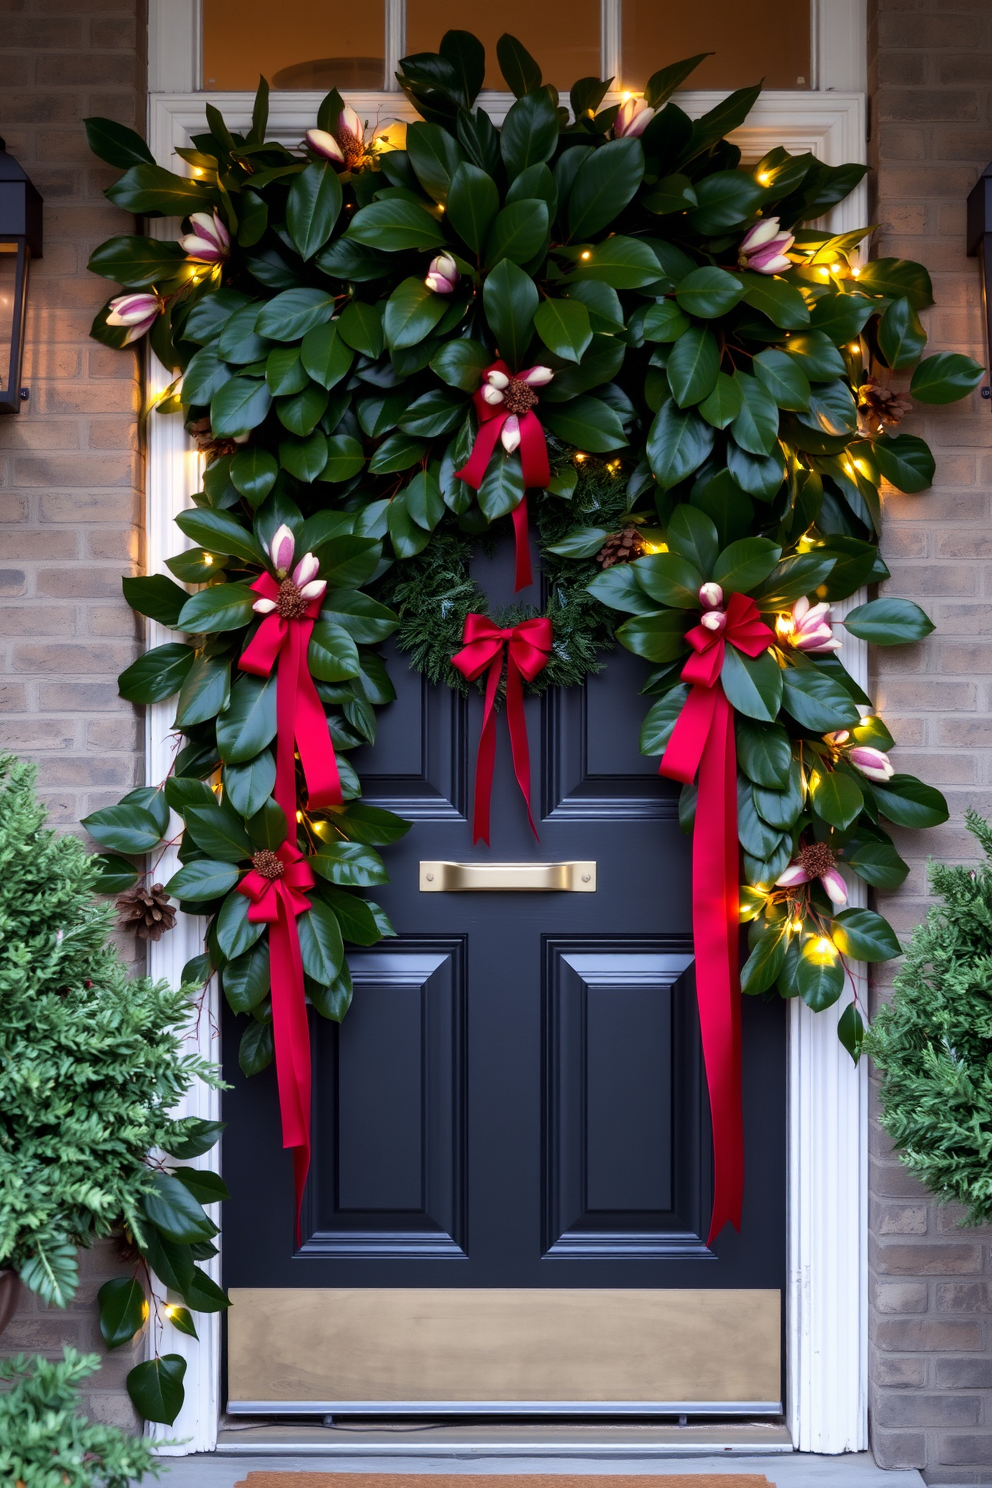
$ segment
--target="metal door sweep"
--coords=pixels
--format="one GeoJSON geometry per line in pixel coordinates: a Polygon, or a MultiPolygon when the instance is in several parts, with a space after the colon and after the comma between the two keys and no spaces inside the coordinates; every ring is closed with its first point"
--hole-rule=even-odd
{"type": "Polygon", "coordinates": [[[479,862],[421,861],[419,887],[422,892],[485,891],[554,891],[593,893],[597,889],[595,861],[501,863],[479,862]]]}

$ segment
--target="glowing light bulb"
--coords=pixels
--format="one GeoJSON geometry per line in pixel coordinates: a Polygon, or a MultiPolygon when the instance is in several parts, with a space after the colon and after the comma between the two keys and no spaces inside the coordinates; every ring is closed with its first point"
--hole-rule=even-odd
{"type": "Polygon", "coordinates": [[[857,279],[859,276],[861,271],[860,267],[855,266],[850,268],[850,272],[853,278],[857,279]]]}
{"type": "Polygon", "coordinates": [[[837,958],[837,951],[832,941],[827,936],[821,936],[815,940],[807,954],[811,960],[821,965],[833,965],[837,958]]]}
{"type": "Polygon", "coordinates": [[[580,463],[586,460],[587,456],[584,452],[577,452],[574,457],[575,463],[580,463]]]}
{"type": "Polygon", "coordinates": [[[790,922],[788,929],[789,933],[793,935],[801,933],[803,929],[803,921],[799,917],[790,922]]]}
{"type": "Polygon", "coordinates": [[[758,184],[764,187],[768,186],[771,180],[770,174],[766,172],[760,172],[756,177],[758,184]]]}
{"type": "Polygon", "coordinates": [[[622,94],[622,102],[625,103],[629,101],[632,96],[631,91],[624,91],[622,94]]]}
{"type": "Polygon", "coordinates": [[[204,552],[203,557],[203,562],[205,566],[210,566],[213,562],[213,556],[204,552]]]}
{"type": "Polygon", "coordinates": [[[644,552],[648,554],[665,553],[669,551],[667,544],[663,543],[653,543],[645,541],[643,547],[644,552]]]}
{"type": "Polygon", "coordinates": [[[583,260],[589,260],[591,257],[591,251],[586,250],[580,253],[580,258],[583,260]]]}
{"type": "Polygon", "coordinates": [[[170,1319],[174,1317],[176,1309],[172,1304],[166,1304],[164,1308],[165,1316],[170,1319]]]}
{"type": "Polygon", "coordinates": [[[297,809],[296,815],[296,819],[298,823],[302,823],[304,819],[303,812],[297,809]]]}
{"type": "Polygon", "coordinates": [[[794,621],[792,615],[787,613],[781,613],[776,618],[775,627],[777,636],[783,640],[788,640],[792,635],[794,628],[794,621]]]}
{"type": "Polygon", "coordinates": [[[830,276],[828,268],[822,267],[819,270],[820,275],[824,280],[828,280],[830,276]]]}

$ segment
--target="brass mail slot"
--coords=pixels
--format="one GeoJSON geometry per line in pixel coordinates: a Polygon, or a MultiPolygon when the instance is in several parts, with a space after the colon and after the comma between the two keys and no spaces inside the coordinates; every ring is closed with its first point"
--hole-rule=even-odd
{"type": "Polygon", "coordinates": [[[534,862],[512,863],[420,861],[420,891],[425,892],[479,891],[543,891],[596,892],[596,863],[592,861],[545,863],[534,862]]]}

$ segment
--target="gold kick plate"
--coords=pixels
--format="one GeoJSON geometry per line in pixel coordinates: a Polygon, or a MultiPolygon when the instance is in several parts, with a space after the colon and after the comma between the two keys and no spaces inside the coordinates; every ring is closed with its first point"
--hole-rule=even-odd
{"type": "Polygon", "coordinates": [[[420,861],[420,891],[425,892],[483,891],[557,891],[590,893],[596,891],[596,861],[502,863],[478,862],[420,861]]]}

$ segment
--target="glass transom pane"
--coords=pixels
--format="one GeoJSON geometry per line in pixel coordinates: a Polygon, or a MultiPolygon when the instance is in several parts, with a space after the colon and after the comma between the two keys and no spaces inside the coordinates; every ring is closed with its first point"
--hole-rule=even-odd
{"type": "Polygon", "coordinates": [[[710,0],[690,6],[670,0],[623,0],[622,21],[623,88],[640,92],[653,72],[670,63],[705,51],[716,54],[704,60],[687,81],[688,88],[729,90],[763,81],[767,89],[802,90],[811,87],[810,37],[811,27],[809,0],[763,0],[757,5],[742,5],[739,0],[710,0]]]}
{"type": "Polygon", "coordinates": [[[496,40],[506,31],[518,38],[541,66],[544,81],[566,91],[579,78],[600,75],[600,0],[569,0],[566,13],[560,4],[538,0],[505,0],[497,7],[488,0],[462,0],[454,9],[440,7],[436,0],[406,0],[406,54],[436,50],[443,33],[450,28],[471,31],[484,43],[487,55],[485,89],[503,91],[507,87],[499,72],[496,55],[496,40]]]}
{"type": "Polygon", "coordinates": [[[203,0],[203,87],[212,91],[255,91],[261,73],[276,90],[376,90],[384,88],[384,0],[365,5],[331,6],[308,0],[280,0],[275,9],[268,0],[203,0]]]}

